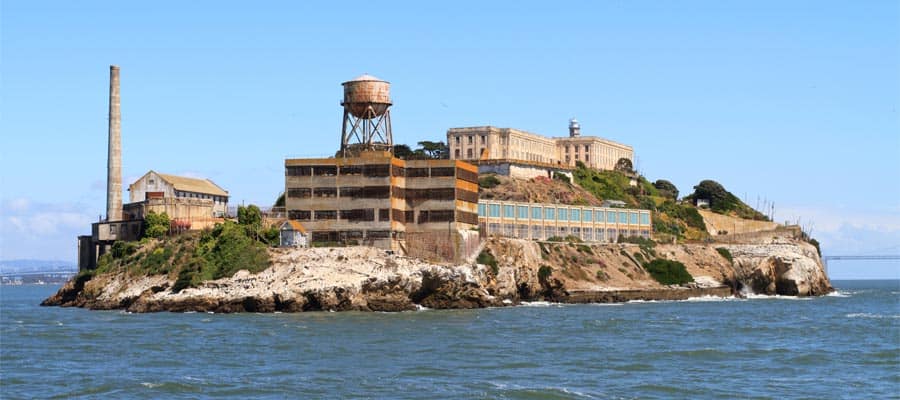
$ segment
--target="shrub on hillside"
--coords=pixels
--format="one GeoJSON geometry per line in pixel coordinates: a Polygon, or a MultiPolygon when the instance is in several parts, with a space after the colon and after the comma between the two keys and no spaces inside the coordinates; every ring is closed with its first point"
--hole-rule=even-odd
{"type": "Polygon", "coordinates": [[[728,249],[723,247],[718,247],[720,248],[716,248],[717,252],[723,257],[729,261],[729,263],[733,264],[733,257],[729,250],[728,249]]]}
{"type": "Polygon", "coordinates": [[[677,200],[679,192],[676,186],[672,182],[663,179],[659,179],[653,183],[653,186],[659,191],[660,195],[669,198],[673,200],[677,200]]]}
{"type": "Polygon", "coordinates": [[[491,270],[495,276],[499,273],[499,267],[496,259],[493,255],[489,250],[484,250],[477,256],[476,263],[489,266],[491,270]]]}
{"type": "Polygon", "coordinates": [[[496,176],[492,175],[485,175],[487,176],[480,177],[478,181],[480,188],[490,189],[498,186],[501,182],[496,176]]]}
{"type": "Polygon", "coordinates": [[[169,216],[164,212],[158,214],[151,210],[144,218],[144,237],[157,238],[162,238],[167,234],[170,228],[170,221],[169,216]]]}
{"type": "Polygon", "coordinates": [[[656,259],[644,265],[645,270],[658,282],[665,285],[682,284],[694,281],[693,277],[688,273],[685,266],[681,263],[677,261],[661,259],[656,259]]]}
{"type": "Polygon", "coordinates": [[[545,281],[550,277],[552,273],[552,269],[551,267],[546,265],[541,265],[538,271],[538,277],[540,281],[545,281]]]}

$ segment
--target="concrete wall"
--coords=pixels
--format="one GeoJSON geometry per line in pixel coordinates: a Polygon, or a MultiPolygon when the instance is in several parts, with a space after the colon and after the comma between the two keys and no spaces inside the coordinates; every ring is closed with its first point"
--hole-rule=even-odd
{"type": "Polygon", "coordinates": [[[217,223],[223,222],[224,218],[215,217],[215,215],[219,215],[216,210],[214,202],[208,199],[180,198],[169,198],[151,199],[124,205],[124,213],[127,218],[141,220],[151,211],[158,214],[165,212],[171,220],[182,220],[190,222],[192,230],[196,230],[214,226],[217,223]]]}
{"type": "Polygon", "coordinates": [[[489,174],[493,173],[499,175],[520,179],[531,179],[537,177],[545,177],[552,178],[554,172],[567,176],[570,180],[573,179],[572,171],[568,169],[548,167],[537,165],[531,165],[523,163],[508,162],[478,162],[478,168],[479,174],[489,174]]]}
{"type": "Polygon", "coordinates": [[[703,218],[705,224],[710,235],[716,236],[721,232],[727,232],[727,234],[738,234],[774,230],[780,225],[774,222],[766,221],[748,220],[716,213],[708,210],[698,209],[698,211],[703,218]]]}

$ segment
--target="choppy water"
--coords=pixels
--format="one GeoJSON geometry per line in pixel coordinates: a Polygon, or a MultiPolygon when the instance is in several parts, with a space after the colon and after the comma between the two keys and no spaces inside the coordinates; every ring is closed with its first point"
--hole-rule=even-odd
{"type": "Polygon", "coordinates": [[[618,398],[898,398],[900,394],[900,281],[835,281],[839,294],[815,299],[775,298],[632,303],[621,305],[571,305],[535,304],[515,308],[391,313],[219,314],[129,314],[121,312],[38,307],[38,303],[56,289],[50,286],[0,287],[0,396],[4,398],[456,398],[543,399],[618,398]]]}

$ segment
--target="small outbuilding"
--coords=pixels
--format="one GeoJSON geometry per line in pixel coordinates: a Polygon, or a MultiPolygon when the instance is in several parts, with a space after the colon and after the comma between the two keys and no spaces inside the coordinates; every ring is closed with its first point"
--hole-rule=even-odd
{"type": "Polygon", "coordinates": [[[280,226],[280,247],[308,247],[308,234],[306,230],[299,221],[293,220],[287,220],[280,226]]]}

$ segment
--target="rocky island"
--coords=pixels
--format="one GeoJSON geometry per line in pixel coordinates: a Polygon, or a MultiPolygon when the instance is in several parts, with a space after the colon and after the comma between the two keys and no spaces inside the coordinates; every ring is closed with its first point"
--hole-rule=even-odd
{"type": "Polygon", "coordinates": [[[685,299],[700,296],[741,296],[746,293],[800,296],[824,295],[832,290],[820,258],[818,243],[799,227],[774,224],[774,213],[766,215],[748,206],[715,181],[702,180],[690,195],[679,198],[678,188],[667,180],[649,181],[633,169],[633,147],[594,136],[582,136],[580,122],[570,119],[569,137],[551,138],[515,129],[484,126],[449,129],[446,142],[421,141],[418,150],[392,142],[390,83],[366,74],[344,83],[344,117],[340,151],[328,158],[285,159],[285,187],[274,206],[282,211],[265,214],[256,206],[237,207],[236,217],[228,214],[228,192],[209,180],[149,172],[129,186],[131,202],[122,205],[119,67],[110,65],[110,105],[106,219],[92,224],[92,234],[78,237],[79,274],[41,304],[130,311],[289,312],[320,310],[400,311],[421,308],[469,308],[503,306],[538,300],[571,303],[685,299]]]}
{"type": "Polygon", "coordinates": [[[542,300],[567,303],[618,302],[633,300],[678,300],[702,296],[739,296],[743,293],[802,296],[823,295],[832,290],[813,246],[799,241],[783,238],[773,238],[765,243],[717,246],[698,244],[657,245],[652,250],[635,244],[590,245],[571,243],[544,243],[498,238],[486,241],[484,254],[493,254],[493,264],[441,265],[395,255],[369,247],[291,249],[271,249],[272,265],[259,273],[240,270],[232,276],[205,282],[198,286],[173,292],[176,279],[169,275],[137,275],[124,271],[104,273],[88,279],[82,276],[67,283],[58,293],[44,301],[43,305],[74,306],[95,309],[122,309],[133,312],[175,311],[248,312],[294,312],[319,310],[404,311],[424,307],[437,309],[495,307],[542,300]],[[638,262],[648,255],[648,249],[667,259],[681,262],[693,278],[693,283],[681,285],[660,285],[638,262]],[[726,249],[734,257],[728,260],[720,249],[726,249]]]}

